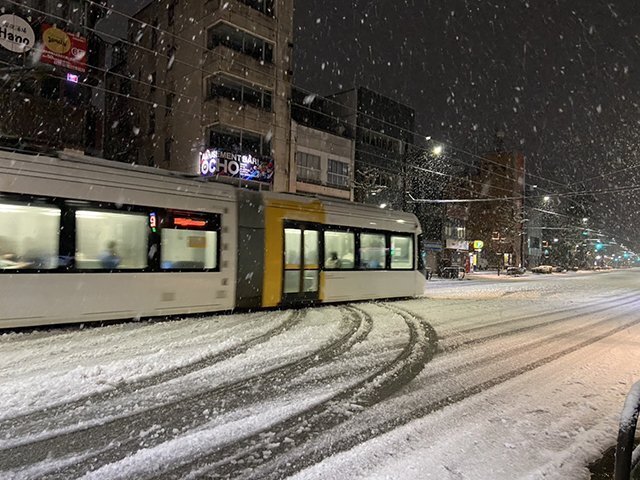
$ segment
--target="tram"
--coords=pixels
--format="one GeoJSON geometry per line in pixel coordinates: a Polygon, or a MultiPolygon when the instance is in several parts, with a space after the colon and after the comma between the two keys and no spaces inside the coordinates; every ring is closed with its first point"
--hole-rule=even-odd
{"type": "Polygon", "coordinates": [[[419,224],[415,216],[351,203],[296,195],[248,190],[147,167],[130,165],[61,152],[52,157],[0,151],[0,328],[169,316],[249,309],[271,308],[422,295],[425,280],[417,269],[419,224]]]}

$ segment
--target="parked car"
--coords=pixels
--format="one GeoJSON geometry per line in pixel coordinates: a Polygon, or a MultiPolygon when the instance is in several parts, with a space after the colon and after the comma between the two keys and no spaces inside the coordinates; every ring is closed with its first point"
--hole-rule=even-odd
{"type": "Polygon", "coordinates": [[[550,265],[539,265],[541,266],[534,267],[530,270],[534,273],[545,274],[551,274],[553,271],[554,267],[550,265]]]}
{"type": "Polygon", "coordinates": [[[507,275],[517,276],[522,275],[526,273],[526,269],[522,267],[507,267],[506,272],[507,275]]]}

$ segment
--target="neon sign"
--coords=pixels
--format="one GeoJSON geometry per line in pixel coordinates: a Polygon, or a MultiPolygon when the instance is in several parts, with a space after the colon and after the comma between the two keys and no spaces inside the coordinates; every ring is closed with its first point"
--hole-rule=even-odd
{"type": "Polygon", "coordinates": [[[274,174],[274,163],[272,159],[267,157],[256,157],[250,154],[244,153],[236,153],[219,149],[208,149],[200,154],[199,167],[199,174],[206,177],[213,176],[226,176],[262,182],[271,182],[274,174]]]}

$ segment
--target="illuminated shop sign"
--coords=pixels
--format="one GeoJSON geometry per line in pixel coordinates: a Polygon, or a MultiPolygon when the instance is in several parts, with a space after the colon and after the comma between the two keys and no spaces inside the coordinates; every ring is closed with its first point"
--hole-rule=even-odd
{"type": "Polygon", "coordinates": [[[83,37],[68,33],[54,26],[47,24],[42,24],[41,30],[42,34],[42,53],[40,57],[40,62],[62,67],[65,69],[82,72],[86,72],[86,59],[88,47],[87,40],[83,37]]]}
{"type": "Polygon", "coordinates": [[[249,180],[269,183],[272,181],[274,173],[274,164],[273,159],[266,157],[259,158],[247,153],[236,153],[219,149],[208,149],[200,154],[199,169],[200,175],[205,177],[216,176],[225,176],[249,180]]]}

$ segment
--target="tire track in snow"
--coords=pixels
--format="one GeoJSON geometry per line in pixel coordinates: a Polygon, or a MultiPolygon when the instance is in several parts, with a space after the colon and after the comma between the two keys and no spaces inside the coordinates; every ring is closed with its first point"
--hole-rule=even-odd
{"type": "Polygon", "coordinates": [[[63,415],[68,416],[72,410],[83,410],[86,406],[100,402],[116,399],[141,389],[148,388],[212,366],[218,363],[239,355],[260,344],[268,341],[274,337],[292,328],[302,320],[302,311],[294,311],[289,314],[282,323],[260,335],[250,339],[243,343],[227,349],[204,357],[194,362],[176,367],[129,382],[116,384],[114,389],[106,391],[96,392],[77,398],[72,401],[46,406],[21,415],[6,418],[0,421],[0,431],[6,431],[10,429],[20,429],[31,424],[63,415]]]}
{"type": "Polygon", "coordinates": [[[271,465],[273,457],[279,457],[299,445],[304,444],[318,435],[342,423],[364,409],[383,400],[414,379],[433,357],[437,349],[437,334],[428,323],[406,312],[384,305],[386,310],[402,317],[406,322],[410,332],[410,340],[400,354],[389,364],[379,369],[364,380],[325,401],[276,424],[229,445],[216,448],[213,452],[194,461],[164,471],[159,475],[136,475],[140,479],[200,478],[204,476],[219,478],[239,478],[247,469],[251,471],[266,464],[271,465]]]}
{"type": "MultiPolygon", "coordinates": [[[[582,312],[530,325],[512,330],[509,330],[481,337],[471,338],[458,343],[447,345],[442,347],[442,352],[451,352],[463,347],[485,343],[497,339],[533,330],[562,322],[573,320],[586,314],[582,312]]],[[[564,313],[569,311],[574,312],[578,310],[591,309],[606,302],[607,306],[593,310],[589,310],[588,314],[599,313],[614,309],[617,307],[631,304],[640,300],[637,294],[632,294],[620,298],[628,301],[611,305],[610,300],[597,302],[584,306],[558,310],[551,314],[564,313]]],[[[457,331],[455,336],[463,335],[467,333],[480,332],[497,327],[507,326],[528,321],[538,318],[549,316],[546,312],[545,314],[536,314],[509,320],[492,323],[457,331]]],[[[442,337],[442,341],[451,339],[454,335],[442,337]]]]}
{"type": "Polygon", "coordinates": [[[306,445],[285,457],[280,457],[269,464],[248,472],[236,478],[278,480],[292,475],[320,462],[327,457],[352,448],[371,439],[382,435],[444,408],[464,400],[517,377],[530,371],[553,362],[632,327],[640,325],[640,318],[624,323],[607,331],[566,348],[505,372],[494,377],[453,393],[446,394],[439,398],[430,401],[412,410],[402,412],[398,416],[373,424],[367,423],[365,429],[360,428],[356,431],[340,436],[333,432],[326,433],[331,436],[329,451],[327,451],[327,442],[316,445],[306,445]]]}
{"type": "MultiPolygon", "coordinates": [[[[587,308],[591,308],[610,301],[624,299],[638,295],[634,293],[620,296],[618,295],[612,295],[606,296],[599,300],[592,302],[588,302],[584,304],[559,309],[539,310],[534,313],[525,315],[518,317],[478,326],[459,330],[456,329],[454,333],[468,333],[476,330],[480,330],[490,326],[514,322],[514,321],[530,319],[587,308]]],[[[446,321],[439,323],[434,319],[431,324],[437,329],[442,326],[450,327],[461,323],[463,324],[468,323],[469,316],[467,307],[467,314],[462,317],[447,318],[446,321]]],[[[513,307],[505,307],[504,310],[495,310],[494,316],[499,316],[513,312],[513,307]]],[[[527,305],[526,308],[538,308],[540,305],[527,305]]],[[[494,301],[503,299],[502,298],[492,299],[494,301]]],[[[448,308],[446,314],[450,314],[448,308]]]]}
{"type": "Polygon", "coordinates": [[[42,478],[70,478],[123,458],[141,448],[141,438],[136,434],[143,431],[160,431],[165,434],[146,438],[145,448],[164,442],[203,422],[203,411],[208,410],[218,413],[235,408],[243,403],[256,401],[254,395],[247,395],[248,391],[260,391],[261,395],[269,389],[277,391],[289,377],[304,372],[321,361],[326,361],[347,351],[367,337],[372,327],[372,320],[369,315],[356,308],[341,308],[346,314],[341,320],[347,325],[346,333],[331,342],[295,361],[204,392],[127,415],[100,420],[98,424],[86,427],[76,427],[44,438],[26,442],[0,450],[0,468],[6,471],[22,469],[38,462],[44,462],[49,458],[59,458],[86,451],[88,447],[97,451],[96,455],[57,471],[52,471],[42,478]]]}
{"type": "MultiPolygon", "coordinates": [[[[559,342],[567,339],[580,338],[580,335],[586,334],[595,329],[603,327],[607,324],[628,316],[628,312],[611,314],[607,317],[579,327],[561,331],[527,343],[523,343],[508,349],[500,349],[497,353],[486,356],[461,363],[421,378],[421,382],[428,378],[428,383],[420,386],[434,386],[439,385],[445,382],[447,378],[451,378],[459,375],[463,372],[469,372],[473,369],[477,370],[490,365],[494,365],[501,361],[509,359],[519,355],[527,355],[542,347],[550,347],[553,342],[559,342]]],[[[640,303],[640,298],[633,302],[627,302],[620,306],[640,303]]],[[[448,359],[451,355],[446,355],[438,357],[444,361],[448,359]]]]}

